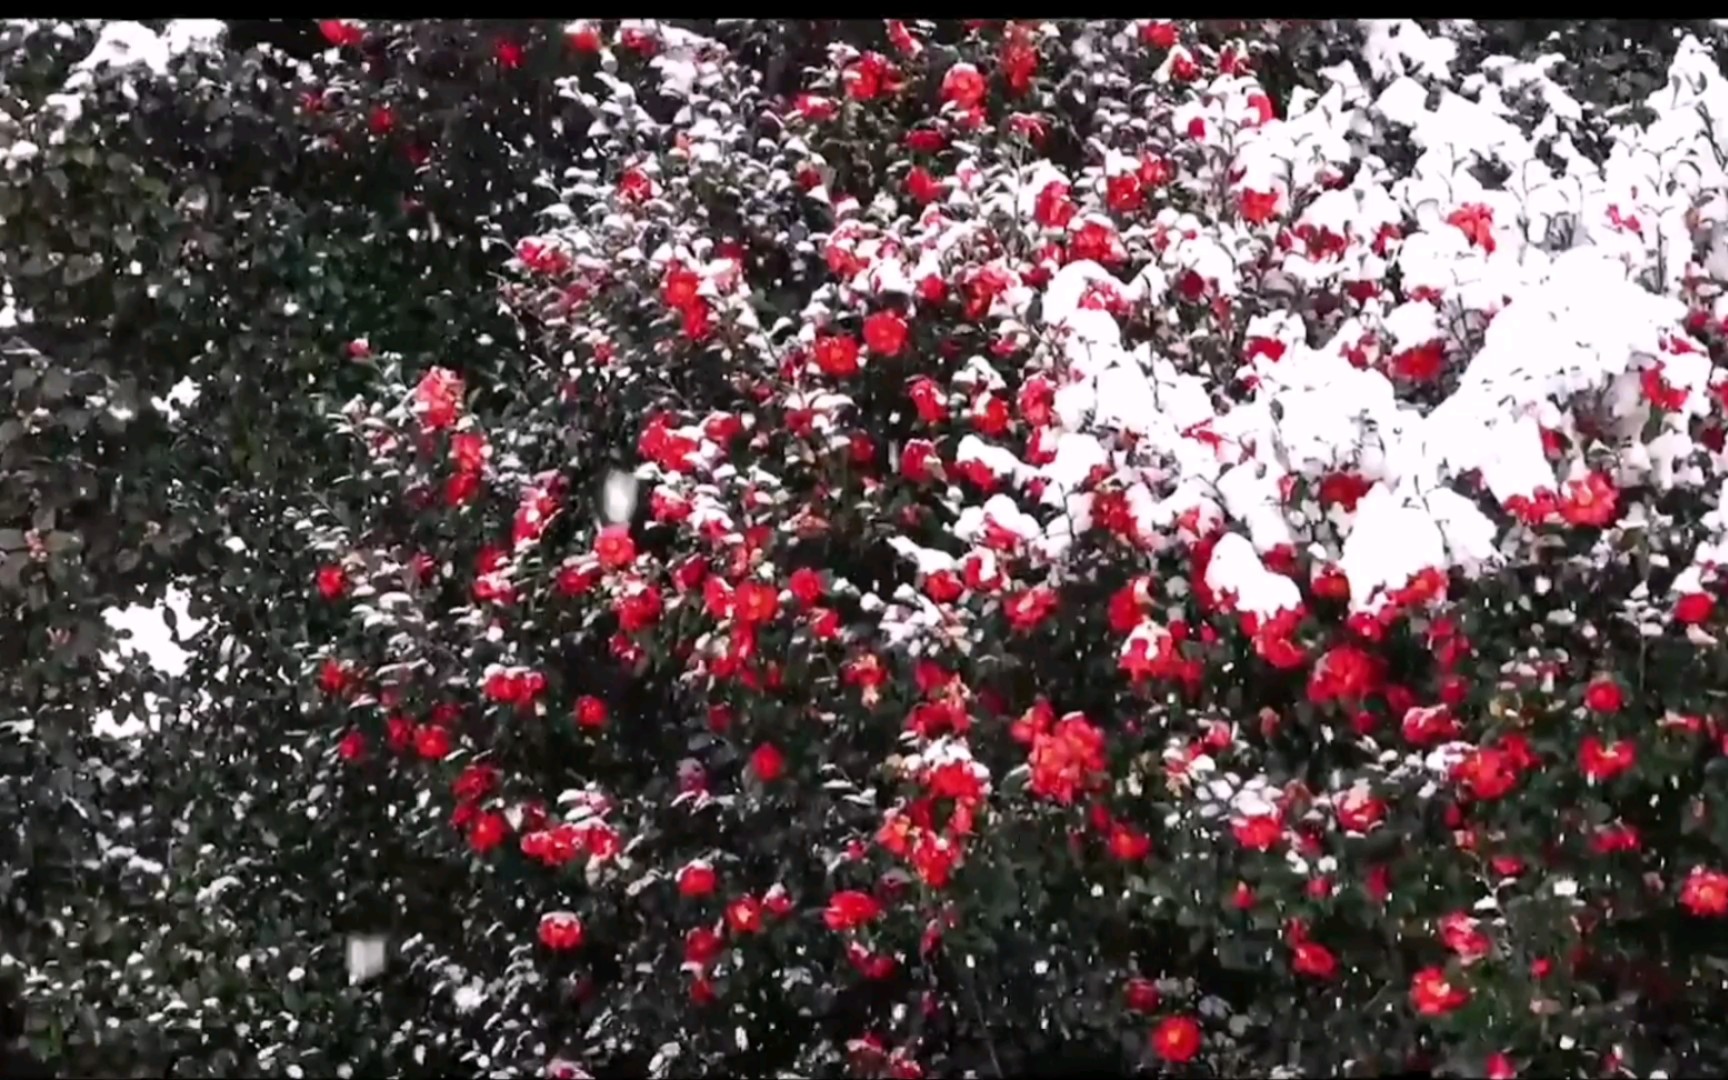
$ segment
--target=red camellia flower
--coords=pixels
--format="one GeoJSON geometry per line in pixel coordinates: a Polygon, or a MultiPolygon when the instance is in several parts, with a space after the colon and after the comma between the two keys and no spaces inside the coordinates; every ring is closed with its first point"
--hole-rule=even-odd
{"type": "Polygon", "coordinates": [[[905,478],[915,483],[924,483],[934,478],[936,466],[941,465],[936,447],[927,440],[914,439],[907,442],[901,452],[900,471],[905,478]]]}
{"type": "Polygon", "coordinates": [[[687,898],[701,898],[713,893],[718,883],[718,875],[709,863],[702,861],[695,861],[684,866],[677,874],[677,884],[681,895],[687,898]]]}
{"type": "Polygon", "coordinates": [[[568,32],[567,40],[572,50],[584,54],[592,54],[600,52],[603,46],[601,37],[597,29],[592,26],[584,24],[576,27],[568,32]]]}
{"type": "Polygon", "coordinates": [[[859,356],[860,350],[858,340],[841,334],[817,337],[812,354],[814,360],[819,369],[829,376],[835,378],[851,378],[860,372],[859,356]]]}
{"type": "Polygon", "coordinates": [[[1272,220],[1276,215],[1279,197],[1277,192],[1261,192],[1246,190],[1240,193],[1239,207],[1243,220],[1253,224],[1260,224],[1272,220]]]}
{"type": "Polygon", "coordinates": [[[1292,967],[1297,973],[1319,979],[1330,979],[1337,973],[1337,960],[1330,950],[1310,940],[1302,940],[1295,943],[1292,950],[1292,967]]]}
{"type": "Polygon", "coordinates": [[[517,245],[516,254],[527,269],[537,274],[548,276],[558,276],[568,271],[571,265],[570,254],[560,245],[533,239],[524,239],[517,245]]]}
{"type": "Polygon", "coordinates": [[[1011,24],[1005,39],[1000,60],[1000,68],[1011,92],[1015,94],[1024,94],[1029,90],[1038,65],[1038,52],[1030,30],[1024,24],[1011,24]]]}
{"type": "Polygon", "coordinates": [[[1070,198],[1070,186],[1060,181],[1051,181],[1041,189],[1034,202],[1034,219],[1047,229],[1058,230],[1065,229],[1078,213],[1078,207],[1070,198]]]}
{"type": "Polygon", "coordinates": [[[509,829],[508,822],[502,814],[494,812],[483,812],[475,816],[470,827],[468,837],[470,848],[478,854],[484,854],[498,847],[508,835],[509,829]]]}
{"type": "Polygon", "coordinates": [[[1151,851],[1151,839],[1144,833],[1127,825],[1117,824],[1110,829],[1107,846],[1112,858],[1120,862],[1135,862],[1145,858],[1151,851]]]}
{"type": "Polygon", "coordinates": [[[763,743],[751,754],[751,767],[758,779],[764,783],[771,783],[784,773],[785,759],[781,751],[771,743],[763,743]]]}
{"type": "Polygon", "coordinates": [[[324,661],[320,669],[319,678],[319,686],[325,693],[335,696],[343,695],[353,687],[356,681],[355,673],[342,661],[332,658],[324,661]]]}
{"type": "Polygon", "coordinates": [[[561,567],[555,577],[554,584],[557,592],[564,597],[574,597],[582,595],[594,587],[599,577],[598,569],[572,565],[561,567]]]}
{"type": "Polygon", "coordinates": [[[1683,625],[1696,625],[1707,621],[1713,612],[1715,604],[1714,597],[1706,593],[1694,592],[1683,595],[1675,604],[1675,619],[1683,625]]]}
{"type": "Polygon", "coordinates": [[[645,57],[653,56],[659,51],[660,40],[653,32],[635,27],[627,26],[620,31],[619,40],[620,45],[645,57]]]}
{"type": "Polygon", "coordinates": [[[673,264],[666,272],[662,284],[662,297],[668,307],[674,310],[681,310],[697,300],[701,281],[698,274],[678,264],[673,264]]]}
{"type": "Polygon", "coordinates": [[[1579,758],[1580,768],[1589,779],[1599,782],[1606,781],[1631,769],[1637,762],[1637,744],[1629,740],[1618,740],[1606,744],[1594,735],[1583,739],[1580,745],[1579,758]]]}
{"type": "Polygon", "coordinates": [[[1377,690],[1383,679],[1382,666],[1376,658],[1353,645],[1339,645],[1328,651],[1316,663],[1309,681],[1308,698],[1317,704],[1335,700],[1345,703],[1357,702],[1377,690]]]}
{"type": "Polygon", "coordinates": [[[793,98],[793,109],[802,119],[819,123],[833,119],[838,114],[839,104],[831,98],[809,93],[800,93],[793,98]]]}
{"type": "Polygon", "coordinates": [[[1351,833],[1365,834],[1373,829],[1383,821],[1386,811],[1385,803],[1374,796],[1367,787],[1353,787],[1334,802],[1334,810],[1340,827],[1351,833]]]}
{"type": "Polygon", "coordinates": [[[488,699],[496,703],[521,707],[531,706],[546,687],[546,677],[538,672],[522,670],[505,670],[494,672],[487,677],[483,686],[483,691],[488,699]]]}
{"type": "Polygon", "coordinates": [[[365,32],[361,27],[343,20],[329,19],[317,22],[320,32],[327,42],[333,46],[340,47],[358,46],[364,41],[365,32]]]}
{"type": "Polygon", "coordinates": [[[1033,793],[1066,805],[1071,804],[1079,793],[1095,786],[1105,765],[1103,733],[1088,722],[1082,714],[1072,713],[1065,716],[1050,730],[1035,736],[1029,760],[1031,770],[1029,785],[1033,793]]]}
{"type": "Polygon", "coordinates": [[[482,800],[496,789],[498,781],[498,770],[494,767],[483,763],[467,766],[452,784],[452,792],[459,802],[476,802],[482,800]]]}
{"type": "Polygon", "coordinates": [[[1452,984],[1444,968],[1430,967],[1416,973],[1412,981],[1410,995],[1413,1008],[1422,1016],[1442,1016],[1462,1007],[1470,1000],[1470,992],[1466,987],[1452,984]]]}
{"type": "Polygon", "coordinates": [[[1164,1018],[1151,1034],[1151,1045],[1158,1057],[1173,1064],[1181,1064],[1192,1060],[1199,1052],[1202,1042],[1202,1034],[1199,1024],[1187,1015],[1164,1018]]]}
{"type": "Polygon", "coordinates": [[[1624,694],[1617,682],[1609,676],[1599,676],[1589,684],[1585,692],[1584,701],[1586,707],[1596,712],[1611,714],[1618,713],[1625,703],[1624,694]]]}
{"type": "Polygon", "coordinates": [[[1600,527],[1608,524],[1616,518],[1618,492],[1609,478],[1600,472],[1591,472],[1583,479],[1567,483],[1560,509],[1561,515],[1569,524],[1600,527]]]}
{"type": "Polygon", "coordinates": [[[348,591],[349,581],[345,571],[340,565],[326,565],[317,572],[316,581],[317,590],[323,599],[330,601],[338,600],[348,591]]]}
{"type": "Polygon", "coordinates": [[[1487,1080],[1515,1080],[1518,1074],[1517,1069],[1511,1058],[1503,1052],[1495,1052],[1487,1057],[1484,1064],[1484,1074],[1487,1080]]]}
{"type": "Polygon", "coordinates": [[[855,929],[877,919],[883,913],[880,904],[870,894],[854,890],[843,890],[832,895],[824,914],[824,921],[830,929],[839,932],[855,929]]]}
{"type": "Polygon", "coordinates": [[[640,583],[618,600],[614,609],[618,617],[621,630],[626,634],[638,632],[656,624],[664,611],[664,599],[658,588],[640,583]]]}
{"type": "Polygon", "coordinates": [[[879,53],[870,51],[848,66],[842,79],[849,97],[861,102],[872,101],[886,93],[892,93],[897,90],[900,82],[897,73],[888,58],[879,53]]]}
{"type": "Polygon", "coordinates": [[[1121,214],[1130,213],[1140,208],[1145,200],[1145,188],[1137,173],[1128,172],[1108,177],[1106,189],[1106,204],[1114,212],[1121,214]]]}
{"type": "Polygon", "coordinates": [[[476,474],[483,471],[487,460],[490,455],[490,447],[485,435],[474,432],[457,432],[450,437],[450,458],[459,472],[476,474]]]}
{"type": "Polygon", "coordinates": [[[1069,253],[1071,258],[1077,260],[1088,260],[1110,265],[1118,263],[1122,260],[1123,251],[1113,228],[1101,222],[1089,221],[1073,234],[1070,240],[1069,253]]]}
{"type": "Polygon", "coordinates": [[[905,140],[906,147],[915,152],[931,154],[938,153],[949,145],[949,138],[944,132],[932,129],[918,129],[907,133],[905,140]]]}
{"type": "Polygon", "coordinates": [[[724,949],[724,941],[715,929],[705,926],[691,928],[685,935],[684,961],[687,969],[700,972],[708,968],[724,949]]]}
{"type": "Polygon", "coordinates": [[[441,760],[448,756],[453,748],[449,732],[441,727],[427,725],[418,729],[415,738],[415,749],[419,756],[425,759],[434,761],[441,760]]]}
{"type": "Polygon", "coordinates": [[[1455,912],[1442,917],[1439,923],[1440,937],[1444,944],[1456,954],[1465,965],[1472,964],[1486,957],[1492,949],[1491,939],[1479,928],[1479,921],[1467,914],[1455,912]]]}
{"type": "Polygon", "coordinates": [[[1124,987],[1125,1003],[1130,1010],[1144,1014],[1156,1011],[1161,1002],[1161,996],[1156,986],[1151,980],[1136,976],[1128,980],[1124,987]]]}
{"type": "Polygon", "coordinates": [[[1658,363],[1642,371],[1640,379],[1645,398],[1657,408],[1673,411],[1682,410],[1689,395],[1685,387],[1677,387],[1668,383],[1664,376],[1665,365],[1658,363]]]}
{"type": "Polygon", "coordinates": [[[966,588],[960,578],[951,571],[939,570],[925,579],[923,587],[926,595],[938,604],[948,604],[960,599],[966,588]]]}
{"type": "Polygon", "coordinates": [[[627,567],[635,561],[636,551],[634,543],[626,525],[611,525],[602,529],[595,542],[594,551],[601,565],[607,569],[615,570],[627,567]]]}
{"type": "Polygon", "coordinates": [[[788,587],[794,597],[802,606],[809,607],[816,605],[824,595],[825,587],[820,573],[808,567],[801,567],[792,572],[788,580],[788,587]]]}
{"type": "Polygon", "coordinates": [[[1478,203],[1463,205],[1448,216],[1447,222],[1462,231],[1470,243],[1491,254],[1495,249],[1495,241],[1492,234],[1493,214],[1491,207],[1478,203]]]}
{"type": "Polygon", "coordinates": [[[647,202],[654,195],[654,185],[652,179],[640,169],[632,168],[624,170],[617,183],[617,194],[620,201],[629,204],[639,204],[647,202]]]}
{"type": "Polygon", "coordinates": [[[1728,873],[1695,866],[1683,884],[1679,901],[1694,915],[1717,918],[1728,916],[1728,873]]]}
{"type": "Polygon", "coordinates": [[[367,749],[367,741],[365,735],[358,731],[348,731],[338,743],[337,752],[342,760],[348,762],[356,762],[364,759],[367,749]]]}
{"type": "Polygon", "coordinates": [[[449,428],[455,424],[464,391],[463,381],[454,373],[444,368],[436,367],[426,373],[417,386],[414,393],[415,408],[425,429],[433,431],[449,428]]]}
{"type": "Polygon", "coordinates": [[[740,584],[734,593],[732,603],[733,613],[738,622],[747,625],[756,625],[772,621],[779,614],[779,600],[778,591],[774,586],[758,581],[749,581],[740,584]]]}
{"type": "Polygon", "coordinates": [[[704,300],[697,299],[684,306],[681,312],[682,317],[681,328],[684,335],[691,341],[699,344],[708,340],[712,330],[712,310],[704,300]]]}
{"type": "Polygon", "coordinates": [[[1159,49],[1168,50],[1176,45],[1178,38],[1178,31],[1173,23],[1161,20],[1150,20],[1142,25],[1140,32],[1141,40],[1147,44],[1159,49]]]}
{"type": "Polygon", "coordinates": [[[538,935],[542,944],[555,951],[566,951],[580,948],[584,940],[584,928],[580,919],[573,913],[562,911],[543,915],[539,924],[538,935]]]}
{"type": "Polygon", "coordinates": [[[943,189],[942,182],[924,166],[915,166],[907,172],[904,183],[907,194],[920,204],[928,204],[934,202],[942,196],[943,189]]]}
{"type": "Polygon", "coordinates": [[[1497,748],[1475,748],[1453,767],[1452,778],[1473,798],[1485,801],[1499,799],[1511,791],[1518,781],[1518,769],[1506,752],[1497,748]]]}
{"type": "Polygon", "coordinates": [[[908,383],[907,392],[921,420],[927,424],[938,424],[947,418],[948,412],[944,394],[941,388],[934,380],[921,376],[908,383]]]}
{"type": "Polygon", "coordinates": [[[1446,343],[1442,340],[1434,340],[1397,353],[1389,361],[1393,374],[1402,379],[1419,383],[1430,382],[1439,377],[1445,366],[1446,356],[1446,343]]]}
{"type": "Polygon", "coordinates": [[[979,105],[987,94],[988,86],[983,76],[974,65],[962,62],[950,67],[943,78],[941,93],[942,99],[963,109],[969,109],[979,105]]]}
{"type": "Polygon", "coordinates": [[[1283,824],[1277,815],[1261,814],[1236,820],[1232,825],[1233,835],[1243,847],[1256,851],[1268,851],[1283,838],[1283,824]]]}
{"type": "Polygon", "coordinates": [[[892,311],[878,311],[864,320],[863,335],[865,344],[872,353],[887,357],[898,356],[905,346],[908,335],[908,328],[905,320],[892,311]]]}
{"type": "Polygon", "coordinates": [[[577,699],[573,712],[577,725],[586,730],[597,730],[604,727],[608,719],[609,711],[605,703],[600,699],[590,695],[583,695],[577,699]]]}

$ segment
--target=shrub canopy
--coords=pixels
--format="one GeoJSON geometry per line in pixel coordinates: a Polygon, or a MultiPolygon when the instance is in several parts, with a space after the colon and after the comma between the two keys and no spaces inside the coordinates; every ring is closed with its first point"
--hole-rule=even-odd
{"type": "Polygon", "coordinates": [[[976,1075],[1146,1071],[1188,1075],[1676,1075],[1724,1069],[1728,898],[1723,626],[1728,99],[1715,23],[1411,21],[324,21],[317,23],[8,23],[0,31],[0,274],[8,299],[0,454],[1,802],[11,816],[0,880],[0,966],[31,1054],[63,1072],[111,1075],[976,1075]],[[114,611],[185,597],[181,662],[160,671],[123,646],[114,611]],[[91,730],[94,713],[135,726],[120,740],[91,730]]]}

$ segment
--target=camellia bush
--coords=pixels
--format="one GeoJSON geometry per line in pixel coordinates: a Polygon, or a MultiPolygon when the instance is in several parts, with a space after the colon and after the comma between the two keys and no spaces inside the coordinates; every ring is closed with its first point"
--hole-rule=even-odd
{"type": "Polygon", "coordinates": [[[1639,119],[1599,126],[1540,59],[1456,67],[1460,41],[1405,21],[1348,28],[1332,63],[1275,102],[1256,75],[1297,27],[1129,23],[976,25],[949,41],[891,22],[879,43],[839,43],[787,100],[720,44],[666,28],[569,31],[600,63],[558,84],[590,113],[591,152],[547,182],[541,228],[516,239],[501,294],[536,343],[507,403],[473,390],[438,357],[404,358],[335,415],[355,457],[338,514],[308,516],[320,597],[342,616],[307,656],[346,784],[415,772],[441,830],[514,888],[513,908],[464,916],[507,921],[533,961],[496,993],[562,1070],[861,1072],[892,1077],[1144,1066],[1225,1074],[1620,1073],[1712,1067],[1727,910],[1716,567],[1721,546],[1723,133],[1728,87],[1700,40],[1681,41],[1639,119]],[[597,500],[595,471],[623,442],[632,452],[597,500]]]}
{"type": "MultiPolygon", "coordinates": [[[[199,588],[209,627],[190,648],[220,725],[179,725],[123,760],[164,862],[106,879],[99,941],[88,908],[27,909],[54,942],[24,957],[26,1030],[124,1060],[104,1026],[145,1041],[157,1073],[923,1076],[1149,1072],[1176,1075],[1698,1076],[1728,1067],[1728,661],[1723,652],[1728,473],[1728,90],[1718,26],[1143,20],[1071,22],[601,21],[561,24],[319,24],[312,59],[221,44],[106,91],[115,115],[130,92],[170,116],[196,99],[208,130],[250,131],[282,156],[186,154],[244,217],[178,202],[161,229],[210,253],[178,302],[102,318],[149,328],[184,373],[212,379],[157,476],[185,474],[183,559],[156,572],[199,588]],[[179,926],[167,984],[123,955],[152,917],[179,926]],[[78,965],[110,947],[94,1003],[78,965]],[[150,808],[149,777],[195,809],[150,808]]],[[[35,287],[29,317],[83,343],[100,320],[35,287]]],[[[6,234],[25,252],[66,245],[26,223],[6,234]]]]}

